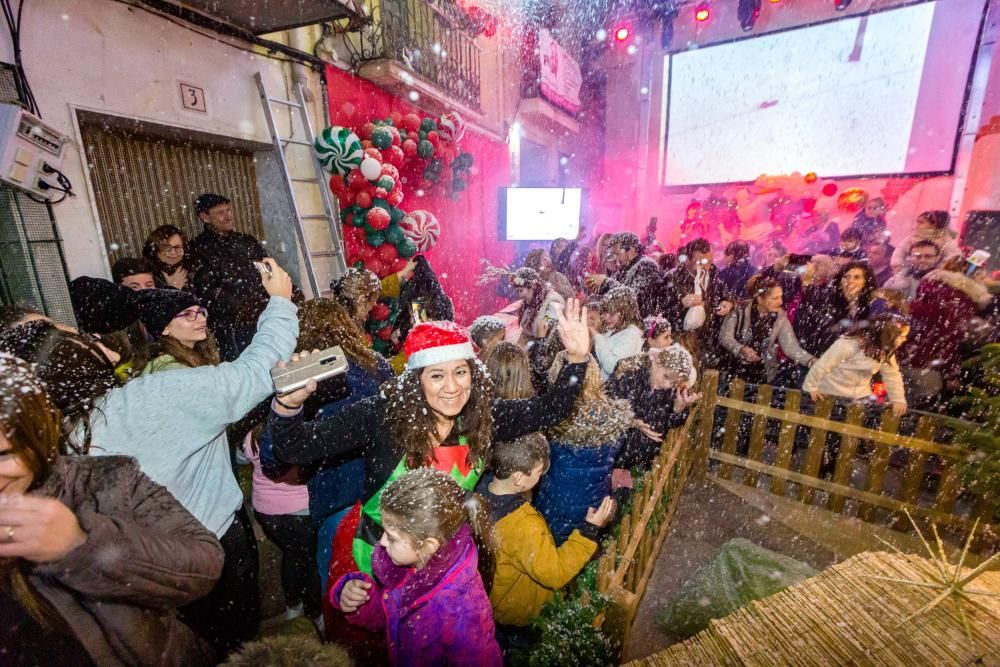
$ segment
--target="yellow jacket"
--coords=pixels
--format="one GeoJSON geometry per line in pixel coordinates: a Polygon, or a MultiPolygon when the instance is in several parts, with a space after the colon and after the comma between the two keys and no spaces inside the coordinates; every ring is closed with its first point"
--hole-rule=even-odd
{"type": "Polygon", "coordinates": [[[526,626],[554,596],[554,592],[569,583],[587,564],[597,549],[597,528],[584,523],[585,536],[580,529],[574,530],[565,543],[557,547],[544,517],[520,495],[498,496],[487,492],[483,494],[489,503],[494,520],[497,548],[495,573],[490,598],[496,623],[517,626],[526,626]]]}

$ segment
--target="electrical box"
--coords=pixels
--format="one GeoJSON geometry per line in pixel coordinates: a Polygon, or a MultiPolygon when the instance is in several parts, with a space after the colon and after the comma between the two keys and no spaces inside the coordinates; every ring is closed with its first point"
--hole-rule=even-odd
{"type": "Polygon", "coordinates": [[[28,192],[50,200],[63,195],[65,184],[60,184],[59,176],[68,138],[35,116],[14,104],[0,104],[0,181],[28,192]]]}

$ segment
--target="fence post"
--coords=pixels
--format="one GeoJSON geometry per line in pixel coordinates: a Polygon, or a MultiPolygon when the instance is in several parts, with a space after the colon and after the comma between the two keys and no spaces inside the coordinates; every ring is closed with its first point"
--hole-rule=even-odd
{"type": "Polygon", "coordinates": [[[700,410],[701,414],[694,440],[695,453],[692,465],[691,476],[699,480],[703,480],[707,471],[708,453],[712,443],[714,418],[719,384],[719,372],[715,370],[710,370],[704,373],[703,394],[700,410]]]}

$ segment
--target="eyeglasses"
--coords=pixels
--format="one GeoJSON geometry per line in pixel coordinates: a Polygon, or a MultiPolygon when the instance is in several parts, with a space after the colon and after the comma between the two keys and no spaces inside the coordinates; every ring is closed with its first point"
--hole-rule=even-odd
{"type": "Polygon", "coordinates": [[[187,309],[177,314],[174,319],[182,318],[189,322],[195,322],[199,316],[207,318],[208,312],[204,307],[199,307],[195,309],[187,309]]]}
{"type": "Polygon", "coordinates": [[[912,254],[911,257],[913,259],[936,259],[938,255],[934,254],[912,254]]]}
{"type": "Polygon", "coordinates": [[[171,245],[167,246],[161,246],[159,251],[165,254],[176,254],[183,253],[184,249],[183,245],[171,245]]]}

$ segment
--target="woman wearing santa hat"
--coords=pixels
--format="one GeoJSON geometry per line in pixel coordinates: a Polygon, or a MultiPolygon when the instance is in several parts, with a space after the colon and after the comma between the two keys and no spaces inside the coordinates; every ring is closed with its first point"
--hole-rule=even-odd
{"type": "Polygon", "coordinates": [[[590,340],[585,311],[575,299],[558,316],[559,335],[567,352],[567,362],[549,392],[527,400],[495,400],[492,382],[477,359],[468,331],[452,322],[426,322],[414,326],[403,345],[407,356],[407,370],[397,379],[384,385],[381,394],[362,401],[329,421],[305,422],[299,408],[316,387],[312,381],[305,389],[273,399],[270,421],[276,457],[288,463],[304,465],[333,460],[351,451],[361,451],[368,465],[364,497],[369,500],[343,521],[335,541],[331,577],[338,560],[338,547],[349,534],[354,563],[338,563],[342,567],[371,572],[371,553],[382,532],[378,504],[383,487],[409,470],[427,465],[451,474],[465,489],[473,489],[484,470],[493,441],[505,441],[557,424],[568,415],[579,393],[589,354],[590,340]]]}

